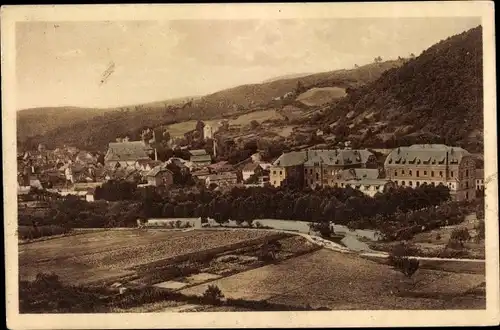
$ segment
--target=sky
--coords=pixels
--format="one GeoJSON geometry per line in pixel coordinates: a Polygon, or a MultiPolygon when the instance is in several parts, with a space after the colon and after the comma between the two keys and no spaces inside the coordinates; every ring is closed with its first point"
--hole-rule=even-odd
{"type": "Polygon", "coordinates": [[[479,25],[480,18],[356,18],[257,20],[211,20],[48,22],[19,22],[16,26],[16,59],[17,109],[52,106],[111,107],[159,101],[180,97],[202,95],[243,84],[256,83],[278,76],[297,73],[310,73],[353,68],[354,64],[363,65],[371,62],[379,55],[385,60],[408,56],[411,52],[416,55],[441,40],[479,25]]]}

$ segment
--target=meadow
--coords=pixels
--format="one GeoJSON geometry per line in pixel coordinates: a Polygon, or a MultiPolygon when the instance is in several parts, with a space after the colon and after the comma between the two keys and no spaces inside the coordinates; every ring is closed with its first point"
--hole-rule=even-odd
{"type": "MultiPolygon", "coordinates": [[[[279,113],[274,110],[262,110],[248,113],[229,119],[229,125],[241,125],[243,126],[248,124],[252,121],[255,120],[260,123],[261,123],[267,120],[281,119],[283,118],[279,113]]],[[[197,122],[196,120],[191,120],[189,121],[181,122],[166,126],[165,129],[169,132],[172,137],[180,137],[187,132],[195,129],[197,122]]],[[[210,120],[204,121],[204,123],[212,126],[216,126],[221,119],[210,120]]]]}

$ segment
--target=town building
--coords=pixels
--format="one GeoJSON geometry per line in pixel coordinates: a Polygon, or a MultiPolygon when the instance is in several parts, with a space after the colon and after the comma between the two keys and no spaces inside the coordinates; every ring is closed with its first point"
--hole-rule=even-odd
{"type": "Polygon", "coordinates": [[[452,147],[440,144],[420,144],[406,147],[400,147],[393,150],[387,157],[384,164],[386,177],[394,182],[397,186],[417,187],[423,184],[437,185],[442,184],[446,186],[450,189],[450,193],[453,199],[458,201],[465,200],[471,200],[475,198],[476,176],[475,160],[471,154],[462,148],[458,147],[452,147]]]}
{"type": "Polygon", "coordinates": [[[234,166],[230,164],[226,161],[221,161],[214,164],[207,166],[211,173],[220,173],[229,172],[234,170],[234,166]]]}
{"type": "Polygon", "coordinates": [[[190,157],[190,161],[194,166],[201,167],[210,165],[212,161],[211,156],[203,149],[199,149],[197,150],[191,150],[188,152],[192,155],[190,157]]]}
{"type": "Polygon", "coordinates": [[[160,166],[158,166],[153,169],[147,174],[147,179],[148,185],[153,186],[159,186],[170,187],[173,183],[173,173],[169,170],[167,168],[160,166]]]}
{"type": "Polygon", "coordinates": [[[371,197],[373,197],[377,193],[383,193],[390,187],[396,187],[395,183],[387,179],[380,178],[380,171],[377,169],[354,168],[344,170],[337,174],[335,184],[334,182],[334,187],[346,188],[349,187],[358,190],[371,197]]]}
{"type": "Polygon", "coordinates": [[[213,137],[214,132],[214,128],[210,125],[209,124],[205,124],[205,126],[203,128],[203,139],[207,140],[208,139],[212,139],[213,137]]]}
{"type": "Polygon", "coordinates": [[[476,169],[475,176],[475,184],[476,190],[484,190],[484,169],[476,169]]]}
{"type": "Polygon", "coordinates": [[[109,167],[114,167],[118,166],[123,167],[134,167],[137,161],[142,160],[147,160],[151,158],[147,154],[153,150],[143,141],[128,141],[124,142],[115,142],[109,143],[108,151],[105,156],[105,165],[109,167]]]}
{"type": "Polygon", "coordinates": [[[346,169],[355,168],[377,168],[376,158],[372,153],[367,150],[344,150],[335,149],[333,150],[306,150],[287,153],[282,154],[272,165],[270,169],[270,181],[272,186],[280,187],[285,179],[293,181],[299,184],[313,188],[319,186],[334,186],[337,179],[337,174],[346,169]]]}
{"type": "Polygon", "coordinates": [[[206,187],[210,187],[213,183],[214,184],[218,187],[223,188],[230,187],[236,185],[238,181],[237,176],[237,174],[233,172],[227,172],[225,173],[215,174],[211,174],[206,177],[205,181],[206,187]]]}
{"type": "Polygon", "coordinates": [[[263,170],[261,166],[257,163],[248,163],[243,167],[242,172],[242,176],[243,182],[245,182],[253,176],[258,176],[262,174],[263,170]]]}
{"type": "Polygon", "coordinates": [[[211,174],[208,168],[205,168],[198,170],[191,173],[192,177],[200,181],[202,181],[205,183],[206,178],[211,174]]]}

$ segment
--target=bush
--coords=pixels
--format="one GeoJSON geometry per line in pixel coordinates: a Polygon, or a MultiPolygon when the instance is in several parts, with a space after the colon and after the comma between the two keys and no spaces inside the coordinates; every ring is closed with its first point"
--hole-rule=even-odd
{"type": "Polygon", "coordinates": [[[452,231],[450,239],[450,243],[451,241],[455,241],[457,242],[463,247],[465,242],[469,240],[470,240],[471,237],[467,228],[463,227],[459,228],[457,228],[452,231]]]}
{"type": "Polygon", "coordinates": [[[209,285],[208,287],[203,294],[203,300],[207,303],[217,305],[221,303],[222,298],[224,298],[224,296],[221,290],[215,285],[209,285]]]}
{"type": "Polygon", "coordinates": [[[412,258],[408,257],[415,254],[418,250],[414,247],[407,244],[402,243],[395,246],[389,255],[389,264],[404,274],[408,278],[412,277],[415,272],[419,269],[419,260],[412,258]]]}

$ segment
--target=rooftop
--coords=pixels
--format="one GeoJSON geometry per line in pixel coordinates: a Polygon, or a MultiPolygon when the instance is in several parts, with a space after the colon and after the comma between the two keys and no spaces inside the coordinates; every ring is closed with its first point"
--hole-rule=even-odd
{"type": "Polygon", "coordinates": [[[160,172],[170,172],[168,173],[172,174],[172,172],[163,166],[161,165],[159,165],[155,167],[150,171],[147,174],[148,177],[153,177],[157,176],[160,172]]]}
{"type": "Polygon", "coordinates": [[[444,165],[447,157],[450,164],[456,164],[460,163],[463,157],[471,155],[465,149],[458,147],[452,147],[441,144],[419,144],[410,146],[400,147],[392,150],[387,157],[384,164],[385,166],[405,164],[428,165],[426,164],[439,165],[444,165]]]}
{"type": "Polygon", "coordinates": [[[332,149],[334,150],[307,150],[285,153],[276,160],[273,164],[275,166],[295,166],[303,164],[307,166],[310,166],[318,164],[329,165],[335,165],[340,166],[349,164],[366,163],[373,154],[366,149],[358,150],[332,149]]]}
{"type": "Polygon", "coordinates": [[[206,150],[204,149],[197,149],[195,150],[189,150],[189,153],[193,156],[199,156],[206,155],[208,154],[206,150]]]}
{"type": "Polygon", "coordinates": [[[127,142],[115,142],[109,143],[108,151],[105,157],[105,161],[126,161],[144,159],[150,159],[146,151],[148,148],[143,141],[129,141],[127,142]]]}

